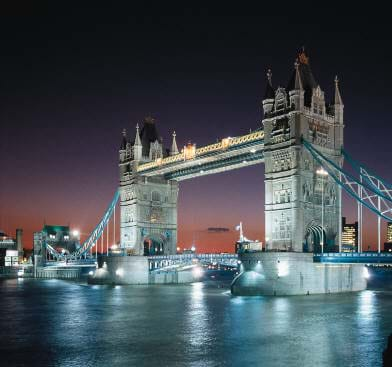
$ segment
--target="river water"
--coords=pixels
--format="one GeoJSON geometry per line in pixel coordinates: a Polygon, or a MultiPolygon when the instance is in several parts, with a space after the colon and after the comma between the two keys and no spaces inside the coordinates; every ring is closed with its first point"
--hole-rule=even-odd
{"type": "Polygon", "coordinates": [[[191,285],[173,286],[93,286],[58,280],[13,279],[0,281],[0,366],[262,366],[381,366],[381,355],[386,343],[387,337],[392,331],[392,292],[371,290],[351,294],[287,297],[232,297],[228,290],[197,283],[191,285]]]}

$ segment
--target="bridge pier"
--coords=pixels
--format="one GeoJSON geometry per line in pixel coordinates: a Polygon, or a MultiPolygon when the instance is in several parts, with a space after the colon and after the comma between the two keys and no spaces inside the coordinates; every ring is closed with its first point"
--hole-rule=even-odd
{"type": "Polygon", "coordinates": [[[195,267],[189,267],[191,266],[163,269],[158,268],[164,261],[158,259],[153,260],[146,256],[111,256],[103,257],[103,265],[95,271],[93,275],[88,278],[88,284],[142,285],[165,284],[179,284],[190,283],[201,280],[199,273],[194,271],[195,267]]]}
{"type": "Polygon", "coordinates": [[[313,254],[307,253],[279,252],[259,252],[257,253],[244,253],[239,257],[240,265],[240,273],[233,281],[231,287],[232,294],[237,295],[261,295],[265,296],[300,295],[336,293],[358,291],[366,289],[366,274],[364,265],[356,264],[325,264],[313,262],[313,254]]]}

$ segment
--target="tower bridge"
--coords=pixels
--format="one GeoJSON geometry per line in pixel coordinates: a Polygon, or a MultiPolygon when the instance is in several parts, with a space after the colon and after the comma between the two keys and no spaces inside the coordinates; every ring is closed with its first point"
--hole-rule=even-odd
{"type": "MultiPolygon", "coordinates": [[[[233,284],[233,293],[276,294],[276,289],[283,293],[300,294],[306,292],[343,291],[362,289],[364,285],[361,275],[362,266],[341,255],[341,220],[342,190],[346,191],[358,204],[358,213],[361,232],[363,206],[382,219],[392,220],[392,186],[352,159],[344,149],[344,107],[337,76],[334,81],[334,95],[328,99],[313,75],[307,54],[302,50],[297,57],[287,87],[273,87],[272,72],[268,70],[265,93],[262,101],[263,115],[262,125],[255,131],[245,135],[223,138],[216,143],[200,147],[190,143],[179,150],[174,132],[170,149],[165,149],[154,119],[148,116],[140,128],[137,124],[134,139],[130,139],[124,129],[119,152],[119,188],[103,218],[83,245],[69,257],[76,259],[87,255],[94,246],[97,252],[98,241],[103,238],[106,227],[107,245],[109,223],[119,200],[120,212],[120,246],[124,255],[136,264],[134,269],[145,268],[149,271],[191,261],[196,258],[177,255],[177,201],[181,181],[258,164],[265,164],[265,252],[256,254],[248,253],[230,257],[231,264],[240,263],[240,275],[233,284]],[[327,263],[346,262],[347,266],[330,268],[327,263]],[[352,166],[351,174],[343,168],[344,161],[352,166]],[[313,255],[317,253],[336,253],[329,257],[313,255]],[[274,291],[269,284],[274,284],[274,291]]],[[[112,272],[120,264],[108,257],[108,263],[113,262],[112,272]]],[[[46,247],[48,251],[59,259],[63,256],[46,247]]],[[[143,275],[137,282],[148,279],[143,275]]],[[[358,250],[362,249],[362,235],[358,250]]],[[[378,248],[380,253],[380,230],[378,248]]]]}
{"type": "Polygon", "coordinates": [[[177,199],[180,181],[261,163],[265,163],[265,226],[267,250],[303,252],[319,251],[321,246],[334,251],[340,243],[341,187],[329,177],[321,177],[316,174],[319,165],[303,143],[303,138],[310,142],[315,148],[341,168],[343,163],[342,151],[343,143],[343,105],[337,78],[335,82],[335,94],[331,102],[327,101],[322,90],[313,76],[307,55],[302,51],[298,56],[287,88],[273,88],[271,71],[267,72],[267,83],[263,103],[264,118],[258,130],[243,136],[223,138],[220,142],[202,147],[188,144],[179,152],[175,133],[167,155],[153,118],[146,118],[141,129],[137,126],[134,141],[130,140],[124,131],[120,152],[120,176],[121,246],[134,255],[175,254],[177,239],[177,199]]]}

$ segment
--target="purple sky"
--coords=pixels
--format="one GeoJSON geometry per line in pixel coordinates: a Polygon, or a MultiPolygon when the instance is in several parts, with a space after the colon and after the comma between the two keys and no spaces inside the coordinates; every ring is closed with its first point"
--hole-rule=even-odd
{"type": "MultiPolygon", "coordinates": [[[[261,101],[265,86],[265,70],[272,67],[274,85],[287,85],[297,51],[302,45],[306,45],[313,73],[328,99],[332,98],[334,75],[340,75],[342,99],[345,104],[345,147],[350,153],[390,181],[392,177],[388,156],[391,152],[390,87],[392,83],[390,40],[391,34],[388,24],[378,18],[373,25],[371,17],[335,18],[332,26],[330,17],[308,20],[304,13],[301,20],[293,16],[244,17],[214,16],[203,10],[185,12],[177,15],[154,15],[150,12],[108,12],[103,9],[79,9],[71,14],[50,9],[43,11],[26,10],[24,14],[6,13],[0,16],[2,45],[0,89],[0,228],[12,234],[17,226],[25,229],[25,246],[31,246],[33,231],[41,229],[44,220],[51,224],[70,224],[87,234],[98,221],[117,187],[118,175],[118,151],[123,127],[133,134],[135,125],[149,113],[156,117],[159,131],[169,147],[171,133],[175,128],[180,147],[190,140],[200,146],[214,142],[219,138],[243,134],[261,125],[261,101]]],[[[233,230],[224,234],[209,234],[204,230],[209,227],[227,227],[231,229],[242,220],[247,237],[264,240],[264,198],[263,165],[181,182],[179,206],[179,245],[189,247],[194,235],[203,251],[231,251],[238,234],[233,230]]],[[[369,213],[366,217],[365,244],[375,244],[376,221],[369,213]]],[[[355,215],[355,203],[346,199],[343,212],[352,220],[355,215]]]]}

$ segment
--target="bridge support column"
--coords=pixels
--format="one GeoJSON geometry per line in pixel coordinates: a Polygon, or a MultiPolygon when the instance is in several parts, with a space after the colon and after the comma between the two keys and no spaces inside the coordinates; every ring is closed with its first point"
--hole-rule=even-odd
{"type": "Polygon", "coordinates": [[[265,175],[265,214],[266,246],[267,250],[279,251],[306,252],[321,251],[321,242],[324,242],[324,251],[337,251],[340,237],[340,213],[341,202],[340,189],[330,176],[321,176],[320,165],[303,145],[303,139],[311,143],[327,157],[339,166],[343,164],[341,150],[343,143],[343,109],[337,83],[335,94],[335,110],[327,109],[324,94],[312,75],[307,56],[302,52],[298,57],[288,88],[278,88],[273,90],[269,74],[266,98],[263,102],[264,111],[265,175]],[[318,228],[324,235],[320,238],[309,234],[311,228],[318,228]]]}

